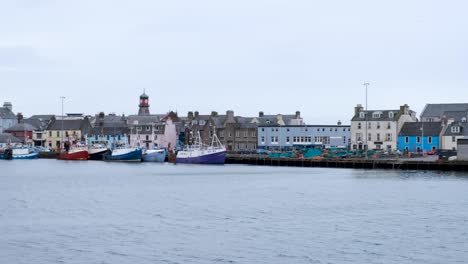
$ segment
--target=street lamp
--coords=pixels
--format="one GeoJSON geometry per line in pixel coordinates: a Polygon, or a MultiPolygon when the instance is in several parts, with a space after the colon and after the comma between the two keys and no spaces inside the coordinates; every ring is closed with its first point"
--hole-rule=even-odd
{"type": "Polygon", "coordinates": [[[61,136],[62,134],[61,146],[61,148],[63,143],[64,145],[64,135],[63,131],[64,117],[64,101],[65,97],[63,96],[60,97],[61,101],[62,110],[61,127],[61,136]]]}
{"type": "Polygon", "coordinates": [[[366,96],[365,94],[366,99],[366,103],[365,118],[365,156],[367,160],[368,158],[368,122],[368,86],[371,84],[367,82],[362,84],[366,87],[365,88],[366,96]]]}

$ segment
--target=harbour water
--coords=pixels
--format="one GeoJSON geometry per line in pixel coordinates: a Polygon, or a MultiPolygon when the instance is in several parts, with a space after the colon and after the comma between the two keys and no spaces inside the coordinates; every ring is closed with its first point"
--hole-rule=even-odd
{"type": "Polygon", "coordinates": [[[0,161],[0,263],[281,263],[467,263],[468,256],[468,174],[406,171],[271,167],[262,167],[238,165],[210,166],[146,163],[130,164],[83,161],[34,160],[30,161],[0,161]]]}

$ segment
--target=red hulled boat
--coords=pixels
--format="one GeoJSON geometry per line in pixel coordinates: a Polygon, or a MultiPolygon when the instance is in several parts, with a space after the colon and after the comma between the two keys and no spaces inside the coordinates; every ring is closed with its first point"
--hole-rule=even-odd
{"type": "Polygon", "coordinates": [[[65,146],[65,152],[61,152],[59,155],[58,159],[63,160],[88,160],[89,156],[89,154],[87,146],[83,145],[72,145],[71,147],[69,143],[68,145],[66,141],[65,146]]]}

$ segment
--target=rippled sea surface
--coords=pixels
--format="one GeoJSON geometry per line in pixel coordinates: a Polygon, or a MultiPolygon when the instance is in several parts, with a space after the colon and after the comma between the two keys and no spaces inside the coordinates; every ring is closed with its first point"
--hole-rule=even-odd
{"type": "Polygon", "coordinates": [[[0,263],[267,263],[468,263],[468,173],[409,172],[397,171],[239,166],[200,166],[161,164],[127,164],[46,160],[29,161],[0,161],[0,263]]]}

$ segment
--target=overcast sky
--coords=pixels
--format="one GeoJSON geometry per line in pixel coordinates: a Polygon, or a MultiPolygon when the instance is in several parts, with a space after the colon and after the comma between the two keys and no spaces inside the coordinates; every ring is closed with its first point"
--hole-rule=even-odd
{"type": "Polygon", "coordinates": [[[175,110],[184,116],[190,109],[208,114],[212,109],[222,113],[231,108],[237,115],[252,116],[261,111],[273,114],[300,111],[308,124],[332,124],[339,120],[349,123],[355,104],[365,102],[365,90],[361,83],[369,81],[369,109],[398,109],[399,105],[406,103],[419,114],[426,103],[468,102],[468,0],[395,0],[387,1],[365,0],[232,0],[172,0],[168,1],[146,0],[137,1],[95,0],[64,1],[54,0],[0,0],[0,101],[12,101],[15,113],[22,112],[26,115],[60,113],[61,109],[60,96],[65,96],[65,112],[80,112],[94,114],[100,111],[133,114],[137,113],[138,98],[144,88],[150,97],[151,113],[162,113],[175,110]]]}

